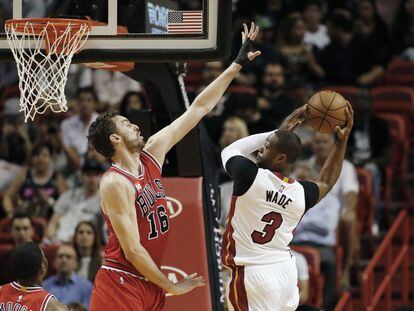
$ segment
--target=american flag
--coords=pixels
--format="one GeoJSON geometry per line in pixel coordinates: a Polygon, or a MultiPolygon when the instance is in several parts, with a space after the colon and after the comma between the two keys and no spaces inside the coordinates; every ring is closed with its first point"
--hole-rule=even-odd
{"type": "Polygon", "coordinates": [[[168,11],[168,33],[174,34],[193,33],[203,33],[203,11],[168,11]]]}

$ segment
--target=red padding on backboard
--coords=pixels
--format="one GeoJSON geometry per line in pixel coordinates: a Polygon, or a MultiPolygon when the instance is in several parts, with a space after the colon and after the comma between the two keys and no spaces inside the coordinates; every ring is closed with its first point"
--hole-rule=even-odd
{"type": "Polygon", "coordinates": [[[209,281],[207,254],[205,239],[205,230],[202,199],[202,178],[164,178],[162,181],[167,199],[168,209],[171,219],[171,224],[168,244],[162,265],[164,273],[168,274],[170,280],[176,278],[179,280],[183,279],[182,272],[188,275],[196,272],[201,275],[206,279],[206,286],[197,288],[188,294],[178,296],[168,296],[163,311],[188,311],[192,310],[203,311],[212,311],[209,281]]]}

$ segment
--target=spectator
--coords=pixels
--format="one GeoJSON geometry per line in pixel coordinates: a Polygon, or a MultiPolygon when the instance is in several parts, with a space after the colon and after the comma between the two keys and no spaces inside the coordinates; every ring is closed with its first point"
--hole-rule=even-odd
{"type": "Polygon", "coordinates": [[[255,134],[270,131],[276,127],[276,122],[268,115],[260,110],[258,104],[258,100],[256,96],[251,94],[239,94],[232,96],[232,102],[234,109],[234,114],[242,119],[246,122],[250,134],[255,134]]]}
{"type": "Polygon", "coordinates": [[[340,203],[337,197],[329,193],[326,197],[306,213],[297,227],[293,239],[292,244],[309,246],[314,247],[319,250],[321,258],[321,270],[324,275],[325,279],[323,304],[327,310],[335,299],[336,289],[336,279],[337,267],[335,251],[336,239],[336,229],[338,225],[340,210],[340,203]]]}
{"type": "Polygon", "coordinates": [[[328,35],[327,28],[322,22],[322,11],[321,4],[319,0],[308,0],[305,5],[303,12],[304,20],[307,28],[305,32],[304,43],[316,47],[320,50],[322,50],[330,43],[330,39],[328,35]]]}
{"type": "Polygon", "coordinates": [[[328,32],[332,42],[323,50],[319,57],[319,62],[322,66],[325,80],[332,84],[340,84],[368,86],[372,85],[382,77],[385,71],[382,61],[376,50],[366,42],[353,34],[353,26],[352,19],[347,14],[335,12],[331,15],[328,24],[328,32]]]}
{"type": "Polygon", "coordinates": [[[58,200],[54,208],[54,213],[49,223],[46,235],[47,239],[53,241],[57,240],[59,241],[68,242],[72,240],[75,229],[79,221],[91,221],[96,225],[98,224],[100,216],[100,202],[98,190],[99,181],[104,168],[99,163],[95,162],[87,161],[82,170],[82,187],[71,189],[61,195],[58,200]]]}
{"type": "MultiPolygon", "coordinates": [[[[341,172],[337,181],[331,191],[332,195],[338,198],[341,210],[338,235],[344,250],[344,265],[341,283],[344,288],[350,287],[350,271],[353,258],[358,250],[358,238],[356,230],[356,208],[359,189],[359,184],[355,167],[350,161],[344,160],[341,172]]],[[[314,155],[307,162],[308,167],[312,170],[311,175],[316,176],[323,166],[330,152],[335,144],[335,139],[333,135],[329,134],[316,133],[313,140],[313,149],[314,155]]]]}
{"type": "Polygon", "coordinates": [[[401,2],[400,7],[396,16],[393,23],[392,32],[392,39],[393,55],[400,55],[410,48],[414,48],[414,0],[405,0],[401,2]]]}
{"type": "Polygon", "coordinates": [[[24,164],[31,146],[31,143],[23,123],[19,114],[19,102],[18,98],[11,98],[5,101],[3,113],[4,114],[3,123],[3,127],[1,135],[0,150],[0,191],[4,192],[15,178],[18,175],[24,170],[24,164]]]}
{"type": "Polygon", "coordinates": [[[58,198],[60,194],[66,190],[66,183],[59,173],[55,172],[52,166],[52,148],[49,144],[43,143],[39,143],[33,147],[29,168],[18,175],[14,181],[9,187],[4,196],[3,202],[4,210],[10,218],[13,215],[16,209],[24,211],[31,216],[37,216],[47,218],[51,217],[52,208],[56,199],[58,198]]]}
{"type": "Polygon", "coordinates": [[[95,112],[98,100],[97,96],[94,89],[90,87],[78,89],[77,98],[78,105],[77,108],[77,114],[74,115],[65,120],[61,124],[61,129],[63,144],[67,149],[67,153],[69,160],[73,166],[77,169],[81,167],[82,158],[86,153],[88,149],[87,136],[90,124],[97,118],[98,114],[95,112]]]}
{"type": "Polygon", "coordinates": [[[100,111],[104,110],[102,108],[114,107],[120,102],[122,98],[127,92],[132,91],[138,92],[141,91],[141,86],[138,81],[133,80],[122,73],[108,70],[86,69],[83,73],[83,80],[88,80],[89,82],[87,85],[96,90],[99,95],[99,98],[102,106],[100,111]]]}
{"type": "Polygon", "coordinates": [[[70,244],[64,244],[59,247],[56,254],[55,265],[58,274],[47,278],[44,282],[44,288],[53,294],[60,301],[65,304],[73,303],[76,302],[81,303],[89,309],[89,305],[92,291],[92,283],[82,276],[77,275],[75,272],[77,268],[77,257],[75,249],[70,244]]]}
{"type": "Polygon", "coordinates": [[[142,93],[134,91],[129,91],[131,92],[126,93],[122,99],[119,105],[119,114],[126,117],[131,110],[136,110],[145,109],[146,107],[146,101],[142,93]]]}
{"type": "Polygon", "coordinates": [[[81,221],[76,227],[75,231],[74,240],[74,247],[76,251],[78,260],[78,274],[87,278],[93,283],[97,272],[101,266],[102,262],[101,247],[99,239],[98,233],[95,226],[92,222],[88,221],[81,221]]]}
{"type": "Polygon", "coordinates": [[[378,234],[380,216],[381,202],[381,196],[380,192],[382,180],[382,172],[390,161],[391,157],[391,153],[390,134],[388,124],[385,120],[379,118],[373,113],[371,108],[372,104],[372,99],[370,91],[363,91],[358,94],[357,100],[354,105],[355,117],[355,123],[349,138],[347,150],[348,155],[354,164],[364,168],[371,172],[372,176],[372,187],[376,201],[376,212],[375,223],[373,229],[374,234],[378,234]]]}
{"type": "Polygon", "coordinates": [[[386,25],[379,15],[376,9],[375,2],[372,0],[363,0],[357,2],[357,18],[355,22],[356,29],[355,30],[355,35],[359,37],[361,41],[365,41],[365,45],[369,45],[369,46],[376,51],[380,60],[385,63],[389,58],[389,41],[388,30],[386,25]]]}
{"type": "Polygon", "coordinates": [[[284,95],[285,78],[284,73],[284,69],[281,63],[275,62],[271,62],[266,65],[264,74],[262,78],[262,89],[261,94],[258,100],[259,107],[262,112],[270,116],[275,123],[276,127],[294,110],[294,104],[291,99],[284,95]]]}
{"type": "MultiPolygon", "coordinates": [[[[235,116],[231,116],[226,120],[224,124],[224,128],[220,140],[220,148],[221,150],[237,140],[248,136],[249,134],[246,123],[241,119],[235,116]]],[[[233,181],[229,175],[220,166],[220,171],[219,180],[220,184],[221,214],[219,222],[222,231],[224,231],[226,219],[229,212],[231,200],[231,196],[233,187],[233,181]]]]}
{"type": "Polygon", "coordinates": [[[298,275],[298,284],[300,299],[299,303],[302,304],[307,302],[309,297],[309,270],[307,261],[305,257],[305,256],[298,252],[291,250],[292,255],[294,256],[296,260],[296,264],[298,275]]]}
{"type": "Polygon", "coordinates": [[[323,77],[323,69],[317,62],[310,46],[304,42],[305,30],[305,24],[301,17],[296,15],[290,15],[283,21],[283,43],[279,47],[282,54],[287,62],[286,72],[288,79],[287,85],[294,87],[303,87],[312,79],[318,79],[323,77]]]}
{"type": "Polygon", "coordinates": [[[11,221],[11,232],[15,246],[16,245],[26,242],[30,242],[33,240],[34,234],[34,230],[32,221],[31,217],[24,213],[19,212],[14,215],[11,221]]]}

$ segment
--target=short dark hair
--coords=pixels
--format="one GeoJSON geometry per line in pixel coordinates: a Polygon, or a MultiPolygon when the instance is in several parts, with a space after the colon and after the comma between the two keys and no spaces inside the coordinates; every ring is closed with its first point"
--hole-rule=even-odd
{"type": "Polygon", "coordinates": [[[40,142],[38,143],[37,143],[32,147],[31,154],[32,157],[35,156],[39,155],[43,149],[44,149],[48,150],[51,156],[53,156],[54,150],[51,144],[47,142],[40,142]]]}
{"type": "Polygon", "coordinates": [[[23,280],[32,278],[36,277],[39,272],[40,271],[43,257],[42,251],[36,243],[32,242],[25,242],[20,244],[15,247],[11,254],[11,263],[14,274],[18,280],[23,280]]]}
{"type": "Polygon", "coordinates": [[[88,139],[89,143],[95,150],[108,159],[110,159],[114,156],[115,152],[115,148],[110,140],[110,135],[116,133],[116,122],[112,119],[120,114],[116,111],[107,111],[100,115],[91,125],[88,132],[88,139]]]}
{"type": "Polygon", "coordinates": [[[76,97],[78,100],[80,96],[83,93],[88,93],[92,95],[96,103],[97,101],[98,103],[99,99],[95,90],[92,86],[89,86],[87,87],[80,88],[77,90],[76,97]]]}
{"type": "Polygon", "coordinates": [[[35,225],[33,225],[33,221],[32,219],[29,215],[24,212],[19,211],[17,212],[13,215],[13,216],[11,220],[11,224],[13,225],[14,221],[17,219],[27,219],[25,218],[29,219],[30,222],[32,227],[35,225]]]}
{"type": "Polygon", "coordinates": [[[353,30],[353,22],[347,15],[340,12],[335,12],[330,16],[329,20],[330,24],[335,28],[345,32],[346,33],[351,33],[353,30]]]}
{"type": "Polygon", "coordinates": [[[280,130],[275,132],[275,135],[278,137],[277,146],[278,151],[283,153],[286,154],[288,163],[294,163],[298,158],[301,155],[302,149],[301,141],[299,137],[294,133],[289,131],[280,130]]]}

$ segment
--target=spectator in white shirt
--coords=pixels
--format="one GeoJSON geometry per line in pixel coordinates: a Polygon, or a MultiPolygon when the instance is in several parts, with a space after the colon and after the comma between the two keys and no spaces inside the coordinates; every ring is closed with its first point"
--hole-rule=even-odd
{"type": "Polygon", "coordinates": [[[322,50],[330,43],[330,39],[327,31],[327,27],[321,23],[322,18],[321,5],[320,1],[316,0],[309,0],[304,7],[303,14],[307,29],[305,33],[304,42],[307,44],[315,46],[319,49],[322,50]]]}
{"type": "Polygon", "coordinates": [[[90,87],[78,89],[77,102],[77,113],[74,115],[64,120],[61,124],[61,132],[64,146],[67,148],[67,153],[69,160],[75,168],[80,168],[82,165],[82,159],[88,149],[87,133],[92,122],[97,118],[96,107],[98,102],[98,98],[94,89],[90,87]]]}
{"type": "Polygon", "coordinates": [[[73,235],[76,227],[79,221],[90,221],[97,225],[101,216],[100,211],[100,200],[98,190],[99,182],[103,169],[99,163],[87,161],[84,166],[82,172],[82,180],[83,186],[78,188],[72,189],[62,194],[54,207],[54,213],[49,223],[46,234],[47,242],[55,241],[66,242],[72,241],[73,235]]]}
{"type": "Polygon", "coordinates": [[[307,302],[309,297],[309,270],[307,261],[304,255],[298,252],[291,250],[292,255],[295,257],[296,262],[296,266],[298,274],[298,285],[300,297],[300,304],[303,304],[307,302]]]}

